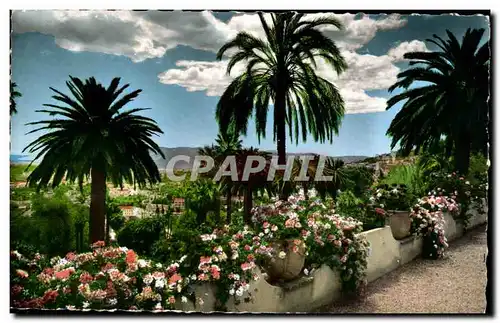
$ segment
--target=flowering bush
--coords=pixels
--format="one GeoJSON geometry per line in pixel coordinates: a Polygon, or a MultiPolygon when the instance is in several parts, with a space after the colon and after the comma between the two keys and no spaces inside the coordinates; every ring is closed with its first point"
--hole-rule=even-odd
{"type": "Polygon", "coordinates": [[[453,197],[444,196],[440,188],[436,195],[435,191],[428,196],[419,199],[417,203],[412,209],[410,215],[412,222],[412,231],[415,235],[424,237],[423,246],[423,256],[429,258],[435,259],[443,256],[445,248],[448,247],[447,241],[444,230],[444,221],[443,212],[449,212],[452,214],[456,214],[459,208],[453,197]]]}
{"type": "Polygon", "coordinates": [[[356,237],[355,233],[362,231],[362,223],[350,218],[344,218],[335,213],[333,208],[326,207],[320,200],[306,201],[302,195],[291,195],[287,202],[277,201],[273,204],[254,208],[252,220],[255,224],[260,243],[266,246],[269,252],[265,253],[265,257],[277,257],[282,258],[286,257],[286,251],[280,250],[278,254],[274,249],[267,247],[276,242],[293,239],[293,243],[288,252],[299,252],[301,245],[305,246],[305,263],[304,274],[308,275],[322,264],[326,264],[333,269],[339,269],[341,276],[342,284],[345,291],[355,291],[364,281],[368,242],[364,237],[356,237]]]}
{"type": "Polygon", "coordinates": [[[412,205],[414,200],[412,195],[408,193],[408,191],[405,185],[392,184],[392,185],[382,184],[377,186],[374,190],[370,199],[372,206],[386,210],[392,211],[399,210],[408,210],[412,205]]]}
{"type": "Polygon", "coordinates": [[[14,250],[11,254],[11,306],[18,308],[38,308],[156,310],[173,309],[177,302],[197,301],[203,303],[203,295],[195,295],[195,287],[199,284],[209,283],[216,286],[217,309],[223,309],[229,297],[235,297],[235,302],[249,301],[254,297],[251,286],[259,276],[252,270],[263,261],[282,256],[283,251],[277,252],[272,244],[280,239],[293,239],[294,243],[287,252],[296,252],[300,246],[307,250],[304,274],[308,275],[323,263],[340,271],[343,286],[347,291],[356,290],[364,280],[368,242],[363,237],[357,238],[354,233],[361,231],[361,223],[349,218],[342,218],[318,200],[311,202],[305,201],[303,196],[291,196],[287,202],[276,201],[271,205],[254,208],[255,229],[251,230],[247,225],[242,228],[224,226],[207,234],[201,234],[191,241],[191,249],[177,261],[171,261],[169,265],[140,258],[135,252],[124,247],[104,246],[103,242],[94,244],[91,252],[77,254],[69,253],[64,257],[50,258],[36,254],[34,258],[28,259],[14,250]]]}
{"type": "Polygon", "coordinates": [[[186,303],[185,286],[190,281],[177,273],[179,263],[174,263],[168,266],[138,258],[134,251],[121,247],[104,247],[104,242],[99,242],[93,245],[93,251],[79,254],[69,253],[63,258],[55,257],[50,259],[38,254],[32,259],[28,259],[15,251],[11,252],[11,306],[18,308],[45,308],[54,309],[58,308],[77,309],[109,309],[113,308],[129,310],[139,309],[160,310],[173,308],[173,304],[179,300],[186,303]]]}
{"type": "Polygon", "coordinates": [[[486,197],[487,189],[487,182],[481,181],[475,185],[471,184],[470,181],[454,172],[448,174],[443,172],[431,174],[431,187],[436,187],[446,194],[453,194],[457,203],[459,204],[460,210],[454,214],[454,218],[466,225],[472,216],[469,212],[470,207],[473,206],[480,212],[484,212],[485,210],[482,203],[482,199],[486,197]]]}

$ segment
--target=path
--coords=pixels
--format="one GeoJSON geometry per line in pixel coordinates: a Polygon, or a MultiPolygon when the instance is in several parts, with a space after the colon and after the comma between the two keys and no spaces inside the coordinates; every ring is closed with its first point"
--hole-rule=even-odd
{"type": "Polygon", "coordinates": [[[487,276],[485,257],[487,251],[486,232],[486,225],[482,226],[472,230],[459,239],[451,242],[444,259],[434,261],[430,260],[417,259],[368,284],[365,299],[345,304],[335,303],[318,311],[322,312],[343,313],[484,313],[486,306],[486,299],[485,292],[487,276]]]}

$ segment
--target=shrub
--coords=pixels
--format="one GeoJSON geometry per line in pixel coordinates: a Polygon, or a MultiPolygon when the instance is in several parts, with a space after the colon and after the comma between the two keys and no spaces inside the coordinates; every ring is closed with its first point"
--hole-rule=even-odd
{"type": "Polygon", "coordinates": [[[426,194],[428,189],[428,184],[424,175],[422,168],[416,164],[410,164],[408,165],[398,165],[392,168],[384,179],[379,183],[390,185],[404,185],[407,189],[408,193],[414,196],[422,196],[426,194]]]}
{"type": "Polygon", "coordinates": [[[405,185],[392,184],[390,185],[385,184],[381,184],[376,186],[372,192],[372,196],[370,197],[370,201],[374,207],[382,208],[382,209],[391,211],[400,210],[409,210],[416,200],[416,196],[408,191],[405,185]]]}
{"type": "Polygon", "coordinates": [[[363,223],[363,231],[367,231],[375,228],[384,227],[386,220],[386,212],[378,206],[368,201],[366,195],[361,198],[356,197],[352,191],[345,191],[340,193],[336,201],[336,209],[339,214],[343,216],[351,217],[363,223]]]}
{"type": "Polygon", "coordinates": [[[165,236],[166,221],[164,216],[157,215],[153,215],[138,219],[134,219],[127,221],[121,230],[117,234],[117,242],[122,245],[141,253],[149,255],[152,254],[152,247],[157,241],[165,236]]]}

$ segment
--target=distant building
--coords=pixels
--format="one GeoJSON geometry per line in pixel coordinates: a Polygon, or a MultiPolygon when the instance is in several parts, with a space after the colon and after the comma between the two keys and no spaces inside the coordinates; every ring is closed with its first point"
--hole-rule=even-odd
{"type": "Polygon", "coordinates": [[[123,215],[127,220],[141,218],[144,212],[144,210],[140,208],[132,206],[119,206],[120,210],[121,210],[123,215]]]}

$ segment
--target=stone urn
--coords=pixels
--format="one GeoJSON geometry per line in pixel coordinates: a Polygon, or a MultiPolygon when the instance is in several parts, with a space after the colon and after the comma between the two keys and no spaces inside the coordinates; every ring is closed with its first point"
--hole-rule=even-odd
{"type": "Polygon", "coordinates": [[[391,229],[393,237],[397,240],[404,239],[410,235],[411,225],[412,221],[411,220],[409,211],[389,211],[389,216],[388,223],[391,229]]]}
{"type": "Polygon", "coordinates": [[[264,264],[264,268],[271,282],[272,281],[289,281],[298,277],[303,269],[305,262],[305,246],[302,240],[289,239],[289,240],[276,242],[271,245],[275,249],[274,257],[268,259],[264,264]]]}

